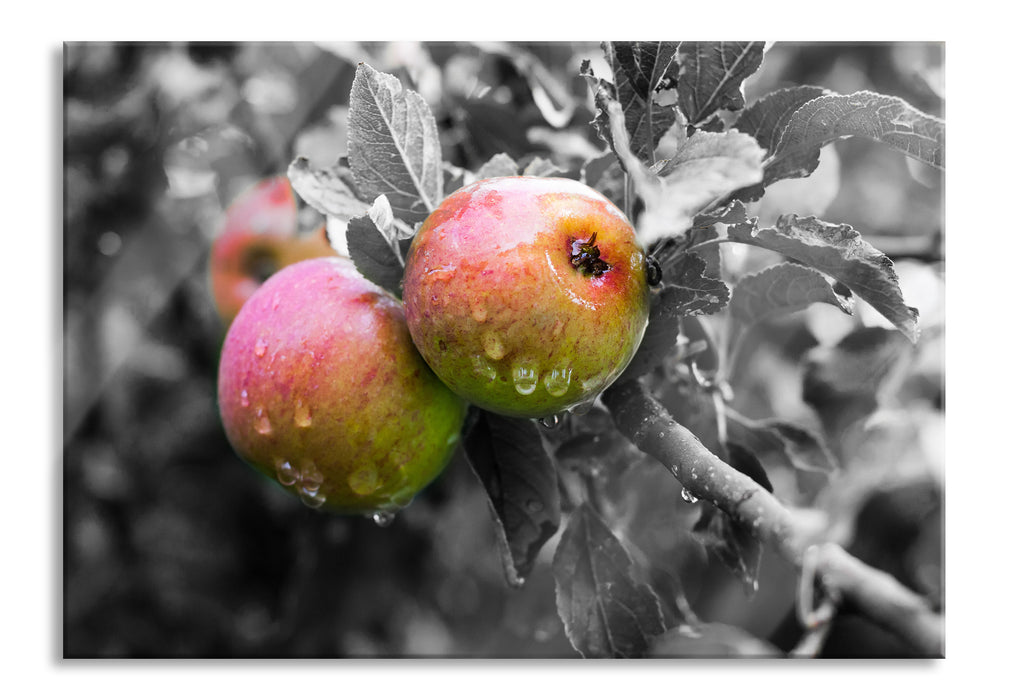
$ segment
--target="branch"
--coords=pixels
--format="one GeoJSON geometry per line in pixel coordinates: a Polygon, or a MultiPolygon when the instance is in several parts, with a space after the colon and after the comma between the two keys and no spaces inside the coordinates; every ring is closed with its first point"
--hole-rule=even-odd
{"type": "MultiPolygon", "coordinates": [[[[808,527],[790,510],[755,482],[712,454],[693,433],[677,423],[659,402],[647,393],[636,380],[616,384],[604,393],[603,401],[611,413],[618,429],[642,451],[658,459],[690,493],[715,505],[735,520],[746,525],[763,541],[769,544],[798,569],[802,568],[805,551],[811,545],[820,543],[821,531],[808,527]]],[[[824,586],[862,615],[895,634],[927,657],[943,656],[944,618],[932,611],[924,600],[900,584],[896,579],[865,564],[834,543],[826,543],[819,547],[817,570],[824,586]]]]}

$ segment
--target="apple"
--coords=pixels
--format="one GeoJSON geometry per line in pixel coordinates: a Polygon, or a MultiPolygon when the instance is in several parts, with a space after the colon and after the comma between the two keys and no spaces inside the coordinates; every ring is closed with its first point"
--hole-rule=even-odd
{"type": "Polygon", "coordinates": [[[389,513],[401,509],[445,468],[458,441],[467,405],[433,374],[411,343],[401,302],[360,275],[349,258],[329,257],[298,262],[273,274],[242,306],[226,335],[221,354],[218,382],[219,409],[227,438],[239,456],[312,506],[322,506],[340,513],[389,513]]]}
{"type": "Polygon", "coordinates": [[[297,228],[297,206],[289,180],[282,175],[261,181],[235,199],[227,208],[220,230],[212,246],[210,260],[211,287],[218,313],[225,323],[230,323],[245,302],[267,278],[281,268],[305,259],[337,255],[327,239],[324,225],[310,235],[299,235],[297,228]]]}
{"type": "Polygon", "coordinates": [[[545,418],[583,405],[596,397],[617,378],[633,357],[647,324],[649,307],[646,257],[626,216],[606,198],[587,186],[571,179],[515,176],[480,180],[453,193],[424,221],[409,249],[403,281],[403,298],[409,330],[420,353],[441,380],[460,396],[487,410],[514,417],[545,418]]]}

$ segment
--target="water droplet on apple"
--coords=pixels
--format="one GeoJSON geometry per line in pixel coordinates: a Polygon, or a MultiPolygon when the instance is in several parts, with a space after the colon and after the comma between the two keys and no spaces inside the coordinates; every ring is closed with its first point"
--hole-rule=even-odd
{"type": "Polygon", "coordinates": [[[322,474],[310,459],[303,464],[300,477],[302,491],[313,496],[319,490],[322,485],[324,478],[322,474]]]}
{"type": "Polygon", "coordinates": [[[277,463],[276,472],[278,482],[285,486],[290,486],[297,482],[300,476],[296,468],[287,461],[283,461],[277,463]]]}
{"type": "Polygon", "coordinates": [[[684,487],[681,491],[681,495],[682,499],[688,503],[692,504],[697,503],[699,499],[684,487]]]}
{"type": "Polygon", "coordinates": [[[555,368],[548,373],[543,379],[544,387],[549,394],[556,397],[561,397],[568,391],[572,375],[572,368],[555,368]]]}
{"type": "Polygon", "coordinates": [[[539,419],[539,423],[544,427],[548,429],[554,429],[559,425],[560,421],[560,416],[555,414],[553,415],[547,416],[539,419]]]}
{"type": "Polygon", "coordinates": [[[370,517],[375,524],[381,527],[387,527],[391,525],[395,518],[395,513],[384,511],[379,511],[372,513],[370,517]]]}
{"type": "Polygon", "coordinates": [[[303,504],[311,508],[319,508],[325,503],[326,499],[325,495],[317,492],[309,492],[303,489],[302,490],[299,495],[303,504]]]}
{"type": "Polygon", "coordinates": [[[506,356],[507,352],[502,340],[498,334],[492,331],[486,331],[482,337],[482,343],[485,353],[490,359],[499,360],[506,356]]]}
{"type": "Polygon", "coordinates": [[[374,493],[378,488],[380,484],[379,476],[376,470],[371,467],[364,467],[352,473],[348,478],[348,484],[353,491],[359,495],[368,495],[374,493]]]}
{"type": "Polygon", "coordinates": [[[248,407],[250,404],[248,393],[246,389],[241,390],[240,398],[241,406],[244,407],[248,407]]]}
{"type": "Polygon", "coordinates": [[[472,358],[475,374],[485,378],[489,381],[493,381],[497,376],[497,372],[493,365],[490,364],[486,358],[481,355],[477,355],[472,358]]]}
{"type": "Polygon", "coordinates": [[[535,367],[528,367],[520,364],[513,367],[512,375],[513,383],[516,392],[522,395],[530,395],[535,391],[538,380],[538,372],[535,367]]]}
{"type": "Polygon", "coordinates": [[[254,423],[254,429],[261,435],[268,435],[272,433],[272,425],[263,407],[259,407],[256,411],[256,417],[254,423]]]}
{"type": "Polygon", "coordinates": [[[310,427],[312,423],[312,415],[310,407],[303,403],[302,399],[297,399],[296,402],[294,416],[294,421],[299,427],[306,428],[310,427]]]}
{"type": "Polygon", "coordinates": [[[263,338],[259,338],[256,343],[254,347],[254,352],[257,357],[262,357],[266,354],[267,344],[263,338]]]}

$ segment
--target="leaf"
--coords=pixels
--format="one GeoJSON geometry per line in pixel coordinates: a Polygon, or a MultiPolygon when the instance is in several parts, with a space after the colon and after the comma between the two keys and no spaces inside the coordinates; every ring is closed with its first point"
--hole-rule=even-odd
{"type": "Polygon", "coordinates": [[[364,277],[394,294],[398,299],[401,295],[401,285],[404,269],[403,263],[393,246],[397,245],[394,233],[388,230],[389,222],[384,219],[383,208],[388,207],[388,203],[382,204],[383,197],[379,199],[366,215],[352,218],[347,224],[346,235],[348,251],[353,262],[364,277]]]}
{"type": "Polygon", "coordinates": [[[608,152],[602,155],[586,162],[582,170],[582,181],[605,196],[621,210],[626,211],[624,204],[625,186],[625,174],[615,153],[608,152]]]}
{"type": "Polygon", "coordinates": [[[916,341],[919,333],[917,309],[906,305],[891,260],[864,240],[857,231],[844,224],[830,224],[813,217],[800,218],[794,215],[786,215],[779,218],[775,228],[749,232],[743,227],[729,228],[729,240],[757,246],[773,251],[823,272],[840,282],[878,311],[911,340],[916,341]]]}
{"type": "Polygon", "coordinates": [[[781,142],[781,137],[793,114],[808,101],[829,93],[824,88],[813,86],[798,86],[780,89],[766,95],[743,109],[733,127],[741,132],[752,135],[770,156],[781,142]]]}
{"type": "Polygon", "coordinates": [[[543,177],[552,177],[560,175],[561,169],[548,159],[537,156],[535,156],[522,172],[522,176],[543,177]]]}
{"type": "Polygon", "coordinates": [[[558,612],[564,624],[566,633],[573,647],[586,658],[639,658],[647,652],[652,638],[666,630],[658,598],[649,586],[634,579],[631,573],[632,564],[628,553],[602,520],[587,505],[581,505],[572,515],[562,536],[553,561],[558,612]]]}
{"type": "Polygon", "coordinates": [[[728,455],[728,463],[735,469],[751,479],[767,491],[773,494],[774,488],[763,466],[757,456],[745,445],[728,440],[726,444],[728,455]]]}
{"type": "Polygon", "coordinates": [[[669,630],[654,640],[648,656],[655,658],[682,658],[779,657],[783,655],[780,649],[738,627],[720,623],[704,623],[693,625],[682,625],[669,630]]]}
{"type": "Polygon", "coordinates": [[[763,59],[764,42],[680,42],[676,57],[680,67],[678,86],[680,108],[690,124],[701,124],[719,110],[741,110],[745,104],[741,89],[742,81],[757,70],[763,59]]]}
{"type": "Polygon", "coordinates": [[[348,116],[348,132],[350,165],[357,185],[367,201],[386,194],[396,216],[409,223],[421,222],[443,199],[443,176],[440,145],[436,123],[429,107],[418,93],[403,88],[399,80],[391,75],[377,71],[365,63],[360,63],[351,88],[348,116]]]}
{"type": "Polygon", "coordinates": [[[487,492],[492,508],[507,580],[510,586],[521,587],[530,572],[541,548],[557,531],[560,521],[560,502],[555,464],[545,449],[538,429],[533,421],[506,417],[481,411],[475,424],[465,439],[465,449],[471,465],[487,492]]]}
{"type": "Polygon", "coordinates": [[[367,213],[369,205],[359,199],[342,177],[338,167],[312,169],[309,160],[303,157],[298,157],[290,164],[287,174],[295,190],[308,205],[327,216],[332,216],[344,221],[367,213]]]}
{"type": "Polygon", "coordinates": [[[477,172],[475,178],[477,181],[493,177],[510,176],[514,176],[519,174],[518,167],[514,160],[507,153],[499,153],[490,158],[477,172]]]}
{"type": "Polygon", "coordinates": [[[621,72],[621,78],[618,82],[618,88],[625,82],[642,101],[651,99],[653,93],[675,79],[678,73],[678,67],[676,63],[676,42],[611,42],[609,45],[611,62],[615,61],[621,72]]]}
{"type": "Polygon", "coordinates": [[[764,186],[781,179],[808,176],[817,168],[821,146],[837,139],[850,136],[870,138],[919,161],[944,170],[945,121],[923,113],[899,98],[862,90],[849,95],[825,95],[811,100],[795,111],[789,120],[766,164],[764,186]]]}
{"type": "Polygon", "coordinates": [[[663,359],[676,348],[679,331],[679,306],[676,292],[670,291],[665,293],[653,294],[650,300],[650,310],[648,323],[637,351],[628,366],[620,375],[620,381],[630,380],[645,375],[660,365],[663,359]]]}
{"type": "Polygon", "coordinates": [[[778,419],[752,420],[727,407],[726,411],[728,440],[746,447],[764,464],[771,468],[782,468],[825,473],[830,473],[839,468],[836,459],[831,451],[825,445],[821,436],[799,425],[778,419]]]}
{"type": "Polygon", "coordinates": [[[742,581],[751,594],[756,592],[759,567],[762,551],[762,543],[747,527],[735,521],[716,507],[708,503],[701,503],[701,515],[692,531],[699,542],[719,559],[734,575],[742,581]]]}
{"type": "Polygon", "coordinates": [[[849,316],[853,313],[854,301],[850,295],[838,293],[824,276],[808,267],[791,263],[785,263],[766,268],[760,272],[742,277],[733,289],[729,309],[731,315],[743,323],[752,325],[774,316],[798,311],[818,302],[834,305],[849,316]]]}
{"type": "Polygon", "coordinates": [[[729,302],[729,289],[721,279],[709,277],[705,274],[706,266],[705,260],[695,253],[688,253],[671,265],[668,274],[664,273],[662,295],[670,295],[669,303],[677,316],[689,315],[712,314],[724,308],[729,302]]]}

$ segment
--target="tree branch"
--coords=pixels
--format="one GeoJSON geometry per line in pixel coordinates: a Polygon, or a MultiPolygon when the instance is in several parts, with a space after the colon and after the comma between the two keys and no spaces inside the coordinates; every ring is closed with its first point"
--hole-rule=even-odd
{"type": "MultiPolygon", "coordinates": [[[[821,532],[803,524],[800,518],[754,481],[721,460],[707,449],[694,434],[674,421],[666,409],[635,380],[616,384],[604,393],[603,401],[611,413],[618,429],[642,451],[658,459],[690,493],[713,504],[737,521],[749,527],[758,538],[774,547],[789,562],[801,570],[806,549],[812,544],[820,544],[821,532]]],[[[833,542],[821,545],[817,560],[817,571],[824,586],[861,614],[898,636],[925,656],[942,657],[944,642],[944,619],[930,610],[926,602],[889,575],[867,566],[833,542]]]]}

